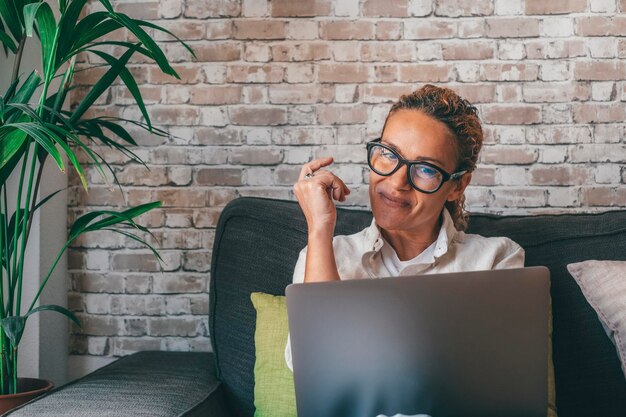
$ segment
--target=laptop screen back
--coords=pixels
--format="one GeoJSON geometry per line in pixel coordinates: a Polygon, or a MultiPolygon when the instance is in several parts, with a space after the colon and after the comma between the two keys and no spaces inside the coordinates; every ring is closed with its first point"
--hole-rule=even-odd
{"type": "Polygon", "coordinates": [[[549,286],[549,271],[542,267],[531,268],[303,284],[292,284],[286,288],[298,417],[366,417],[427,414],[435,417],[452,416],[545,417],[547,407],[547,365],[549,286]]]}

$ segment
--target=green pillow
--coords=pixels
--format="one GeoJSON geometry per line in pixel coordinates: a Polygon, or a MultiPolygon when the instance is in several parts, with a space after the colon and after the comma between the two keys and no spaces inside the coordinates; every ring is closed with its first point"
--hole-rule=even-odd
{"type": "Polygon", "coordinates": [[[277,296],[256,292],[251,294],[251,300],[257,314],[255,336],[255,346],[256,358],[254,370],[255,379],[254,394],[254,402],[256,409],[254,417],[296,417],[296,407],[293,374],[286,364],[284,355],[288,332],[288,325],[286,301],[285,296],[277,296]]]}

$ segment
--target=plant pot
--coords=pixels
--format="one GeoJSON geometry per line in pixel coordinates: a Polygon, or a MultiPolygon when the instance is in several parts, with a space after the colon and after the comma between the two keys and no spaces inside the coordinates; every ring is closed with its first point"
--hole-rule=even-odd
{"type": "Polygon", "coordinates": [[[46,380],[33,378],[18,378],[18,393],[14,394],[0,395],[0,415],[21,405],[39,396],[52,389],[54,385],[52,382],[46,380]]]}

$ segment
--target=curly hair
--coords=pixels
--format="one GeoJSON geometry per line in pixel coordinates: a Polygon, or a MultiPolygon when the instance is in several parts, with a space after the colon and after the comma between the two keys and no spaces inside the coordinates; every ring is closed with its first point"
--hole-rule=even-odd
{"type": "MultiPolygon", "coordinates": [[[[470,172],[474,172],[483,141],[483,129],[475,107],[452,90],[427,84],[410,94],[404,95],[391,107],[384,124],[383,131],[390,116],[397,111],[402,109],[413,110],[418,110],[444,123],[453,134],[457,145],[457,152],[458,158],[456,171],[466,170],[470,172]]],[[[463,194],[459,199],[445,202],[445,206],[449,211],[457,230],[467,230],[469,214],[465,209],[465,198],[463,194]]]]}

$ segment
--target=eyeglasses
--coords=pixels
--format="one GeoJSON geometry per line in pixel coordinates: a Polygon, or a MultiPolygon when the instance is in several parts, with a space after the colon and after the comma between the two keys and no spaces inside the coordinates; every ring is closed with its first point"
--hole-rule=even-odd
{"type": "Polygon", "coordinates": [[[429,194],[434,193],[440,189],[444,183],[450,180],[456,180],[468,171],[466,170],[460,171],[450,174],[439,167],[431,163],[423,161],[410,161],[403,158],[393,148],[381,143],[381,137],[366,144],[368,155],[368,164],[371,170],[377,174],[383,176],[389,176],[396,172],[403,165],[407,165],[407,178],[410,185],[418,191],[429,194]]]}

